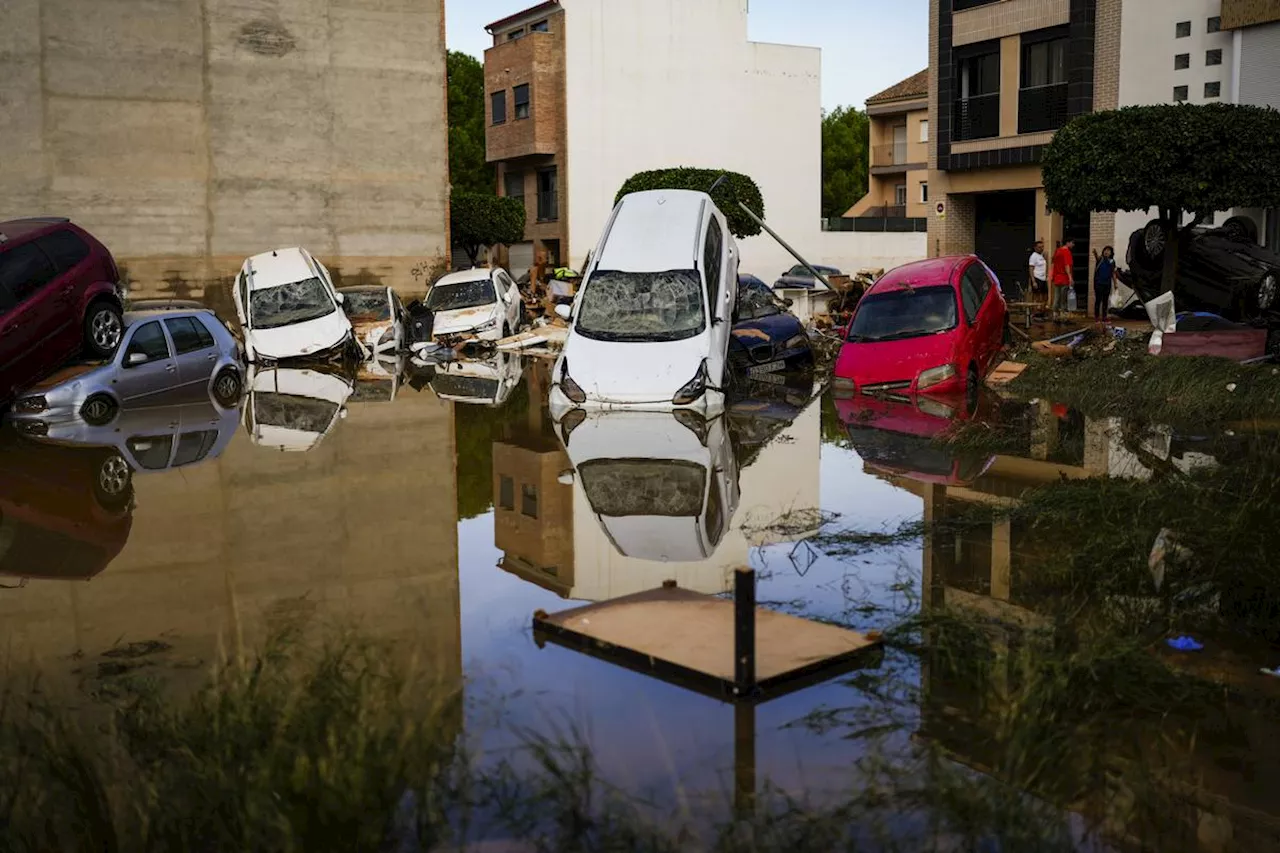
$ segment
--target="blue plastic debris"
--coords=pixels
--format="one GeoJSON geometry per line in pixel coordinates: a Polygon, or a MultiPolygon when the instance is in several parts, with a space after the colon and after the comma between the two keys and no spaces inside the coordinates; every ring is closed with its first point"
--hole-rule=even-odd
{"type": "Polygon", "coordinates": [[[1166,642],[1172,648],[1179,651],[1197,651],[1201,650],[1205,647],[1193,638],[1188,636],[1182,636],[1174,638],[1169,638],[1166,642]]]}
{"type": "Polygon", "coordinates": [[[1260,669],[1260,672],[1265,675],[1276,677],[1280,677],[1280,666],[1270,669],[1264,667],[1260,669]]]}

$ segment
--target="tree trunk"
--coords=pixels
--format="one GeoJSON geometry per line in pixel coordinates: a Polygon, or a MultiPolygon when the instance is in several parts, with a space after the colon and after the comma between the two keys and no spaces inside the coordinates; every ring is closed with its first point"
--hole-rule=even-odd
{"type": "Polygon", "coordinates": [[[470,266],[474,268],[478,265],[478,255],[481,247],[477,244],[464,244],[463,248],[469,258],[470,266]]]}
{"type": "Polygon", "coordinates": [[[1161,293],[1171,293],[1175,287],[1178,269],[1181,227],[1180,227],[1182,215],[1180,211],[1161,211],[1161,218],[1166,220],[1169,224],[1166,236],[1166,246],[1163,258],[1163,265],[1161,287],[1161,293]]]}

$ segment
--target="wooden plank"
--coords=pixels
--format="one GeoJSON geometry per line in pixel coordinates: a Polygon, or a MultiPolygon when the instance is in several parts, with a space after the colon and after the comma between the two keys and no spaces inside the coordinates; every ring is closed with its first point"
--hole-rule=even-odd
{"type": "MultiPolygon", "coordinates": [[[[713,679],[730,688],[735,682],[735,642],[734,602],[669,586],[550,615],[541,613],[535,615],[534,628],[571,633],[584,640],[630,652],[696,676],[713,679]]],[[[826,664],[844,661],[853,655],[880,647],[880,641],[851,630],[757,607],[755,628],[756,680],[763,688],[826,664]]]]}
{"type": "Polygon", "coordinates": [[[986,381],[989,386],[996,387],[1007,385],[1027,369],[1028,364],[1009,361],[1004,361],[988,376],[986,381]]]}

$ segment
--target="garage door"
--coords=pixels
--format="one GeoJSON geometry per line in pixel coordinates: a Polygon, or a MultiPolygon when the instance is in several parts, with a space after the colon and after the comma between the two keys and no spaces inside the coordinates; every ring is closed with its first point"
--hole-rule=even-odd
{"type": "Polygon", "coordinates": [[[509,248],[509,267],[514,277],[518,278],[533,266],[535,258],[534,246],[532,242],[513,244],[509,248]]]}
{"type": "Polygon", "coordinates": [[[975,196],[975,252],[997,275],[1007,298],[1016,298],[1026,289],[1028,274],[1027,262],[1035,241],[1035,190],[1012,192],[984,193],[975,196]]]}

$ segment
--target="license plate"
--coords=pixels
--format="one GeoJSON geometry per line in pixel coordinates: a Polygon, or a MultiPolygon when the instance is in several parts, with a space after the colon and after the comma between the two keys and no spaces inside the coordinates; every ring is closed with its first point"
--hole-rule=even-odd
{"type": "Polygon", "coordinates": [[[774,374],[785,369],[785,361],[775,361],[766,364],[754,366],[748,369],[748,375],[754,377],[774,374]]]}
{"type": "Polygon", "coordinates": [[[786,385],[786,377],[778,373],[761,373],[757,374],[753,373],[748,375],[751,381],[774,385],[786,385]]]}

